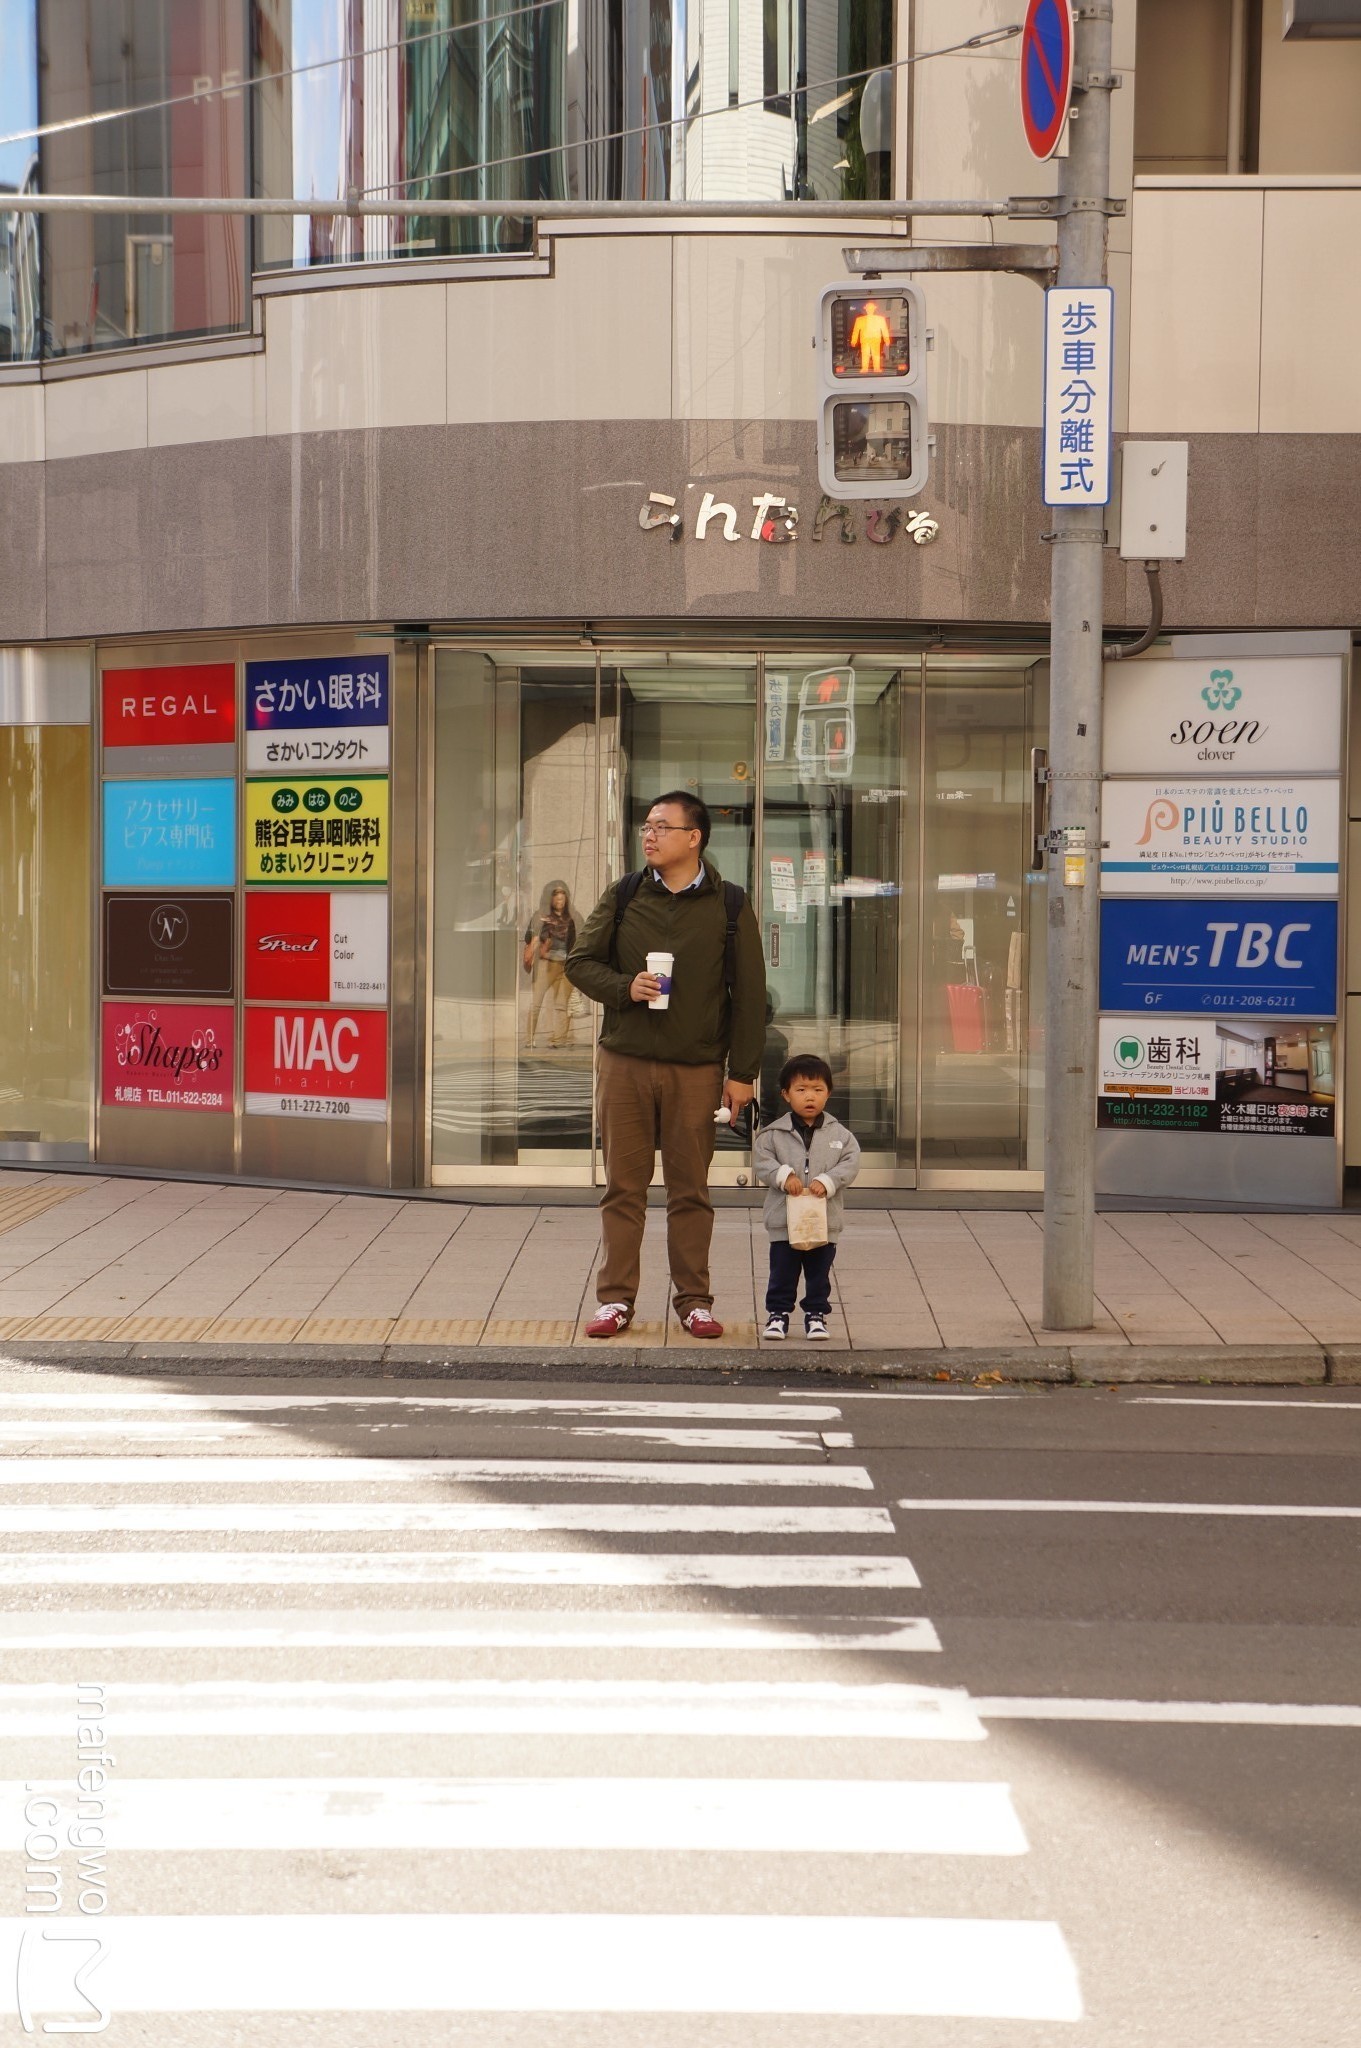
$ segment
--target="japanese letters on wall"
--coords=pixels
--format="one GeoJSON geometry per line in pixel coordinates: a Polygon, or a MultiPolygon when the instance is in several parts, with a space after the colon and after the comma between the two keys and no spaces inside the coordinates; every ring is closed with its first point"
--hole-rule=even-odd
{"type": "Polygon", "coordinates": [[[247,662],[246,671],[244,1045],[246,1114],[374,1121],[387,1119],[387,1049],[390,675],[387,655],[247,662]]]}
{"type": "Polygon", "coordinates": [[[233,1112],[240,1100],[246,1114],[387,1120],[390,683],[388,655],[247,661],[240,719],[236,662],[105,670],[102,677],[102,1100],[103,1107],[233,1112]],[[237,1042],[243,1049],[243,1089],[238,1093],[237,1042]]]}
{"type": "Polygon", "coordinates": [[[1332,1138],[1336,1133],[1335,1027],[1338,1010],[1338,914],[1343,668],[1340,655],[1142,660],[1107,673],[1102,837],[1101,1020],[1097,1118],[1102,1129],[1332,1138]]]}
{"type": "Polygon", "coordinates": [[[104,1107],[232,1113],[235,1083],[234,887],[236,882],[236,675],[231,662],[150,668],[105,669],[102,676],[101,880],[104,887],[102,929],[101,1101],[104,1107]]]}

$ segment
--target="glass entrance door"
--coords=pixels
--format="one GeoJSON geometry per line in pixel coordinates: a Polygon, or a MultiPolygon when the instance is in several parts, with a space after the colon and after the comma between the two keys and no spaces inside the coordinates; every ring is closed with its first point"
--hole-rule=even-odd
{"type": "MultiPolygon", "coordinates": [[[[755,901],[755,863],[758,822],[756,740],[758,665],[754,659],[654,654],[605,662],[601,680],[602,741],[605,751],[605,813],[609,879],[638,868],[642,862],[641,823],[656,796],[674,789],[686,789],[702,799],[711,814],[712,834],[706,854],[726,880],[737,882],[755,901]]],[[[720,1126],[711,1178],[717,1183],[732,1183],[750,1168],[750,1142],[744,1134],[720,1126]]]]}
{"type": "Polygon", "coordinates": [[[594,1017],[564,978],[565,952],[600,891],[599,738],[595,660],[436,649],[433,668],[434,775],[429,1028],[430,1167],[436,1182],[498,1179],[546,1183],[587,1181],[591,1173],[594,1017]]]}
{"type": "MultiPolygon", "coordinates": [[[[561,969],[567,947],[606,883],[642,864],[641,821],[654,798],[672,788],[694,791],[712,812],[711,859],[747,890],[761,926],[768,981],[767,1037],[759,1089],[763,1116],[781,1113],[776,1077],[790,1052],[818,1052],[833,1067],[835,1110],[858,1134],[865,1186],[1034,1185],[1042,1164],[1042,933],[1038,878],[1028,872],[1032,831],[1030,748],[1046,736],[1044,667],[1021,656],[752,655],[531,653],[437,648],[432,655],[433,822],[428,994],[429,1169],[435,1182],[600,1183],[592,1094],[597,1012],[572,992],[561,969]]],[[[746,1134],[721,1130],[713,1179],[734,1184],[751,1173],[746,1134]]]]}
{"type": "Polygon", "coordinates": [[[959,1178],[1038,1172],[1043,1166],[1042,1037],[1044,973],[1041,875],[1031,872],[1031,748],[1038,727],[1048,728],[1043,667],[999,657],[927,661],[925,674],[920,1037],[921,1168],[937,1185],[962,1184],[959,1178]]]}
{"type": "Polygon", "coordinates": [[[834,1073],[834,1112],[857,1133],[868,1173],[911,1184],[916,1150],[915,1050],[916,868],[921,664],[902,666],[835,653],[822,662],[766,660],[760,903],[771,1011],[761,1089],[762,1113],[768,1119],[783,1112],[776,1079],[789,1053],[813,1052],[827,1059],[834,1073]]]}

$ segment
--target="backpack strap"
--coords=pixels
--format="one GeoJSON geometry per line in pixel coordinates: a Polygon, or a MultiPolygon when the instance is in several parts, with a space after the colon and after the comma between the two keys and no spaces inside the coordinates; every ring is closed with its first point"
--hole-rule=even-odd
{"type": "MultiPolygon", "coordinates": [[[[724,952],[724,978],[726,991],[731,994],[736,978],[736,943],[738,923],[746,898],[744,890],[734,882],[725,880],[722,885],[726,917],[724,952]]],[[[644,878],[644,870],[624,874],[616,884],[613,923],[610,946],[610,964],[618,969],[617,950],[618,934],[625,915],[644,878]]]]}
{"type": "Polygon", "coordinates": [[[617,946],[619,930],[627,910],[642,883],[644,871],[638,870],[622,875],[616,885],[613,924],[610,945],[610,963],[618,972],[617,946]]]}
{"type": "Polygon", "coordinates": [[[726,879],[723,883],[723,893],[727,919],[724,952],[724,972],[726,989],[730,996],[736,981],[736,944],[738,921],[746,899],[745,893],[740,886],[726,879]]]}

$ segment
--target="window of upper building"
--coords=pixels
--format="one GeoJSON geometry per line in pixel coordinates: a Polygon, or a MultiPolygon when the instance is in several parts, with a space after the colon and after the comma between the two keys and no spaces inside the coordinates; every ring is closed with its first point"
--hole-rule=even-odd
{"type": "Polygon", "coordinates": [[[1168,174],[1361,175],[1361,40],[1285,41],[1283,0],[1138,0],[1134,122],[1135,175],[1168,174]]]}
{"type": "Polygon", "coordinates": [[[255,95],[254,178],[257,192],[277,196],[459,198],[507,202],[506,214],[480,219],[324,215],[262,222],[256,246],[263,267],[524,248],[531,230],[512,210],[515,200],[850,199],[891,195],[895,0],[595,0],[591,6],[532,0],[254,0],[255,95]],[[368,53],[361,65],[336,61],[361,46],[368,53]]]}

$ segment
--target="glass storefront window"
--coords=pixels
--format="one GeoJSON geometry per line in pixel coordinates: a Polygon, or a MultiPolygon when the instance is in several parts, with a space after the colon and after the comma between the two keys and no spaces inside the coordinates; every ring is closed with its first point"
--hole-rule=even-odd
{"type": "MultiPolygon", "coordinates": [[[[44,124],[126,107],[146,111],[45,137],[41,146],[41,185],[51,193],[159,196],[229,196],[245,194],[247,0],[217,0],[209,7],[192,0],[38,0],[38,71],[44,124]]],[[[238,332],[249,326],[246,222],[238,215],[45,215],[41,235],[43,355],[64,356],[152,341],[238,332]]],[[[16,0],[2,0],[7,27],[16,0]]]]}
{"type": "Polygon", "coordinates": [[[60,1156],[87,1157],[92,1062],[89,967],[91,864],[90,833],[90,730],[89,726],[0,725],[0,1157],[26,1157],[56,1148],[60,1156]]]}
{"type": "Polygon", "coordinates": [[[777,1075],[789,1052],[815,1052],[829,1060],[836,1081],[836,1113],[856,1132],[868,1165],[892,1168],[915,1165],[914,1039],[915,875],[920,664],[916,659],[903,668],[859,659],[843,650],[818,663],[767,658],[761,902],[771,1016],[761,1090],[763,1116],[780,1115],[777,1075]]]}
{"type": "MultiPolygon", "coordinates": [[[[689,789],[709,807],[713,829],[706,855],[724,877],[755,896],[757,670],[755,660],[666,654],[630,657],[602,668],[602,737],[606,748],[607,844],[610,878],[642,866],[641,824],[656,796],[671,789],[689,789]]],[[[735,1130],[719,1128],[718,1155],[746,1155],[747,1140],[735,1130]]]]}
{"type": "Polygon", "coordinates": [[[262,222],[256,244],[259,268],[525,249],[533,238],[512,204],[523,199],[854,199],[892,196],[894,0],[728,0],[720,10],[684,0],[621,0],[606,8],[551,4],[529,11],[516,0],[253,0],[255,190],[263,195],[342,200],[347,194],[506,200],[508,212],[495,218],[317,216],[262,222]]]}
{"type": "Polygon", "coordinates": [[[571,925],[581,923],[599,896],[595,659],[574,662],[438,650],[434,658],[435,774],[430,1111],[432,1168],[518,1168],[590,1179],[594,1021],[561,972],[571,925]]]}
{"type": "Polygon", "coordinates": [[[18,141],[0,146],[0,363],[35,359],[39,352],[40,333],[38,247],[37,216],[3,211],[3,194],[36,190],[38,182],[37,140],[23,134],[39,125],[35,0],[0,0],[0,134],[22,136],[18,141]]]}
{"type": "Polygon", "coordinates": [[[927,663],[922,861],[921,1159],[924,1167],[989,1171],[1039,1168],[1042,1164],[1042,1037],[1043,960],[1042,877],[1030,873],[1031,748],[1037,717],[1044,715],[1043,683],[1034,666],[1003,658],[994,663],[961,660],[927,663]]]}
{"type": "MultiPolygon", "coordinates": [[[[791,1052],[818,1052],[834,1069],[837,1110],[861,1141],[868,1185],[1038,1172],[1042,1165],[1043,886],[1031,871],[1031,747],[1046,737],[1045,664],[1020,655],[885,656],[843,648],[814,654],[721,655],[682,649],[600,657],[436,650],[431,1155],[437,1180],[500,1169],[508,1179],[589,1180],[600,1171],[593,1149],[591,1085],[596,1018],[554,971],[567,940],[563,919],[579,924],[608,881],[641,865],[640,823],[658,794],[692,789],[712,812],[711,858],[748,892],[761,925],[770,1001],[759,1097],[765,1118],[782,1113],[776,1077],[791,1052]]],[[[733,1180],[750,1166],[745,1133],[721,1131],[715,1179],[733,1180]]]]}

